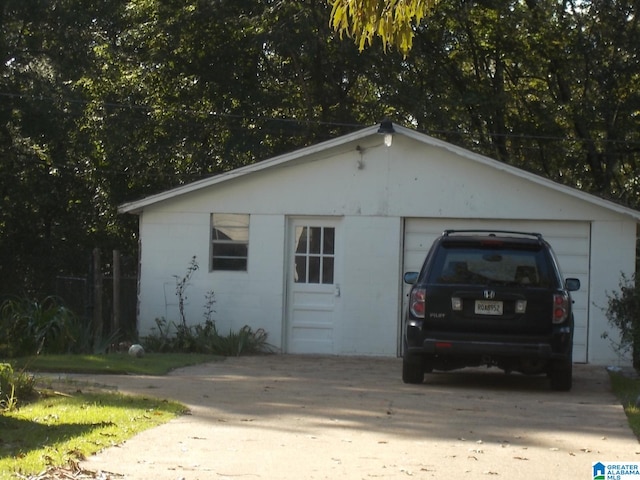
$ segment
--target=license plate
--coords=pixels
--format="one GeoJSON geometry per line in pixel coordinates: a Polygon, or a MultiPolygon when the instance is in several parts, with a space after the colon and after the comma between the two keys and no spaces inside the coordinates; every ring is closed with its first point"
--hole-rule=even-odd
{"type": "Polygon", "coordinates": [[[503,301],[487,301],[477,300],[475,303],[475,314],[484,315],[503,315],[503,301]]]}

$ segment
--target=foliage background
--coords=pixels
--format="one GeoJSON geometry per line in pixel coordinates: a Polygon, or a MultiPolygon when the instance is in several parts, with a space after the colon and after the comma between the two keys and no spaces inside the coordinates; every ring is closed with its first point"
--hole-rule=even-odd
{"type": "Polygon", "coordinates": [[[637,0],[440,0],[430,16],[414,29],[413,47],[406,56],[383,48],[378,40],[361,53],[352,39],[341,39],[329,26],[331,8],[324,0],[0,0],[0,294],[44,296],[53,292],[55,276],[87,273],[92,248],[117,249],[136,258],[136,217],[116,215],[118,204],[375,124],[384,117],[461,146],[635,208],[639,207],[640,93],[640,50],[637,0]]]}

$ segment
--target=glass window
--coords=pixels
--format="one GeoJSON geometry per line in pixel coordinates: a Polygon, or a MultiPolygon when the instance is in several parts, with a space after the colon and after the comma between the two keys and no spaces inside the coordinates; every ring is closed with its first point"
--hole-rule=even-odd
{"type": "Polygon", "coordinates": [[[322,284],[333,284],[334,280],[335,232],[335,228],[331,227],[303,226],[297,226],[295,232],[295,239],[296,243],[295,256],[295,283],[322,284]]]}
{"type": "Polygon", "coordinates": [[[539,249],[526,250],[522,249],[481,249],[470,247],[451,248],[447,247],[441,249],[436,259],[435,267],[432,271],[429,281],[430,283],[451,284],[504,284],[508,285],[515,284],[531,286],[545,286],[549,284],[549,270],[543,251],[539,249]]]}
{"type": "Polygon", "coordinates": [[[249,214],[221,214],[215,213],[211,215],[212,230],[211,270],[242,271],[246,271],[248,262],[249,220],[249,214]]]}

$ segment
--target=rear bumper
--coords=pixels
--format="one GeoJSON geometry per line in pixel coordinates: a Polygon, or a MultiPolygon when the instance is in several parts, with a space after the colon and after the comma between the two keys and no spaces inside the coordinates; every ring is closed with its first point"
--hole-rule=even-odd
{"type": "Polygon", "coordinates": [[[559,328],[550,335],[546,336],[534,336],[473,334],[453,332],[439,332],[433,334],[425,333],[417,326],[409,326],[406,332],[405,347],[408,354],[422,354],[438,356],[470,357],[475,356],[505,357],[543,359],[563,359],[571,355],[572,347],[572,337],[570,328],[559,328]]]}
{"type": "Polygon", "coordinates": [[[521,357],[528,357],[544,359],[549,359],[555,356],[549,343],[513,343],[478,341],[452,341],[444,340],[426,339],[418,349],[421,353],[438,355],[485,355],[498,356],[521,357]]]}

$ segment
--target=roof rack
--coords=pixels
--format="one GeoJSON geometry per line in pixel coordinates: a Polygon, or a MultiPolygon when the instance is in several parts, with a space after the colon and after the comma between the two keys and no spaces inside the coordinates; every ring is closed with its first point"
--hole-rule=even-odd
{"type": "Polygon", "coordinates": [[[460,230],[456,229],[447,229],[443,231],[443,236],[450,236],[451,234],[464,233],[480,233],[492,235],[499,234],[512,234],[524,236],[534,237],[539,240],[543,240],[542,234],[533,232],[512,231],[508,230],[495,230],[473,229],[464,229],[460,230]]]}

